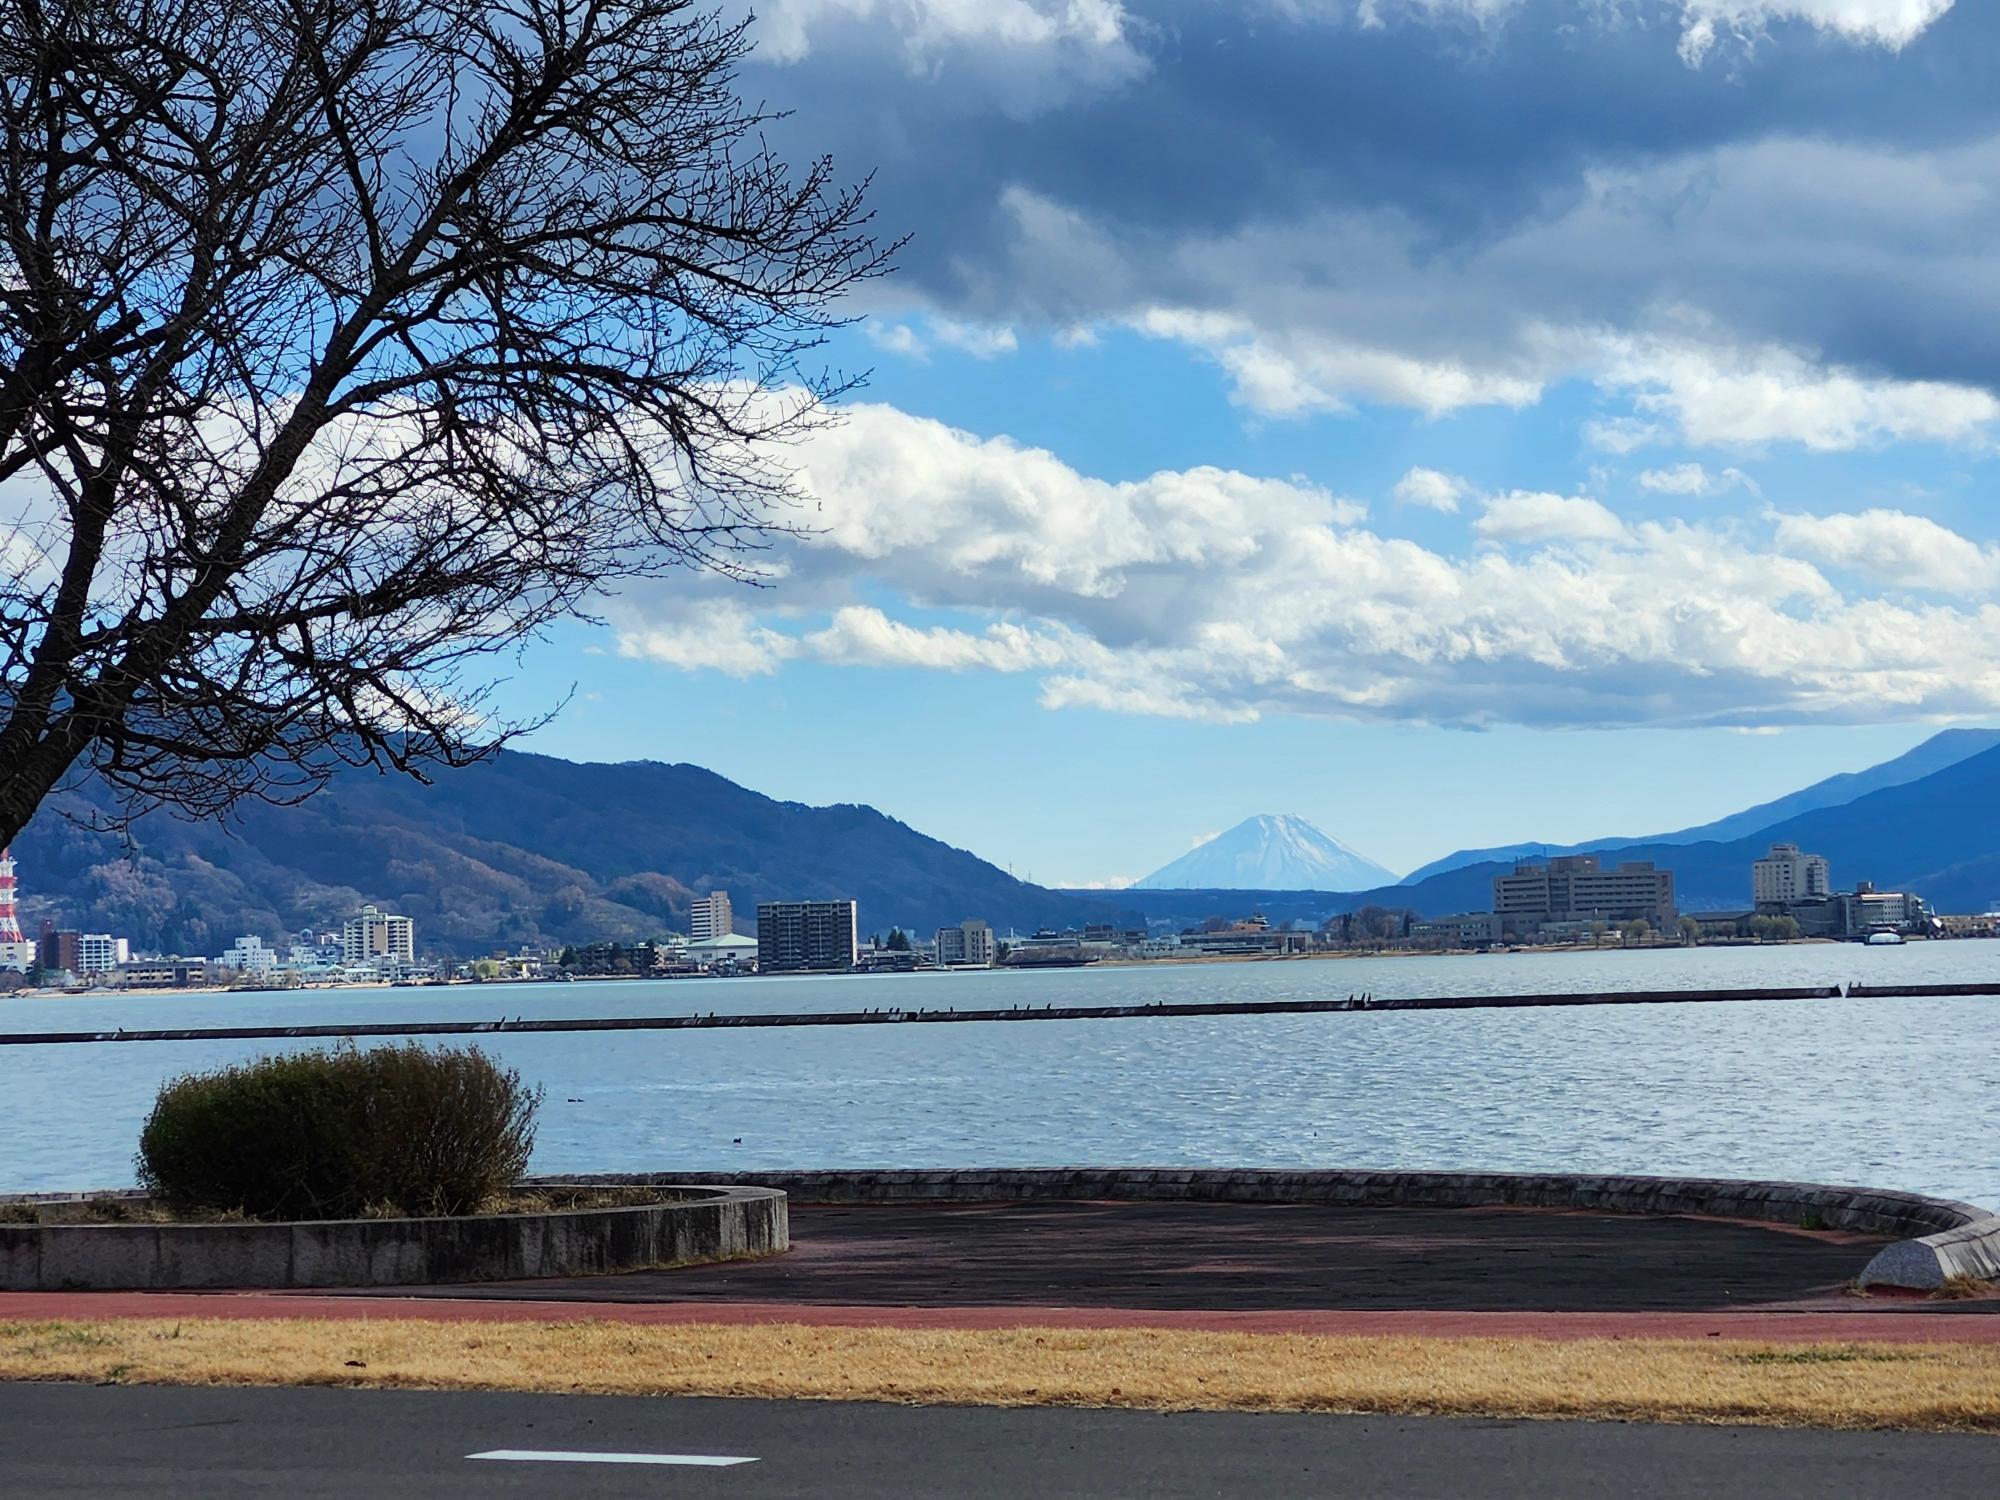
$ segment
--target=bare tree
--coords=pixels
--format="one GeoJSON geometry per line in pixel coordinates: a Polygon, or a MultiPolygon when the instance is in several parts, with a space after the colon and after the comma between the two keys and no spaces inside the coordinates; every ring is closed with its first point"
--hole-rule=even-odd
{"type": "Polygon", "coordinates": [[[67,778],[94,772],[115,787],[128,814],[161,804],[211,814],[242,796],[301,797],[343,761],[411,771],[470,759],[508,732],[491,718],[491,656],[588,607],[609,582],[686,566],[740,573],[797,499],[778,445],[819,419],[840,378],[805,368],[842,292],[887,267],[856,188],[840,186],[824,158],[793,170],[763,144],[769,114],[736,95],[745,23],[675,0],[0,0],[0,720],[0,844],[67,778]]]}

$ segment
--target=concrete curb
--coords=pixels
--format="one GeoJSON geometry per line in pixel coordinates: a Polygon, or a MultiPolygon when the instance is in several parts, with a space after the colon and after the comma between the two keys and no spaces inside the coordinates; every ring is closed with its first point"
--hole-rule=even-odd
{"type": "MultiPolygon", "coordinates": [[[[790,1247],[785,1193],[767,1187],[688,1184],[689,1200],[631,1207],[453,1218],[185,1225],[0,1225],[0,1289],[15,1291],[302,1288],[412,1285],[603,1274],[774,1254],[790,1247]]],[[[542,1180],[541,1186],[569,1185],[566,1180],[542,1180]]]]}
{"type": "Polygon", "coordinates": [[[1406,1205],[1441,1207],[1517,1206],[1737,1218],[1882,1234],[1938,1234],[1987,1218],[1989,1211],[1967,1204],[1896,1191],[1792,1182],[1611,1175],[1254,1169],[1124,1168],[909,1169],[708,1173],[567,1175],[563,1180],[585,1184],[630,1185],[668,1181],[780,1188],[801,1202],[991,1201],[1015,1199],[1124,1199],[1241,1202],[1308,1202],[1378,1206],[1406,1205]]]}
{"type": "Polygon", "coordinates": [[[1934,1291],[1955,1280],[2000,1281],[2000,1216],[1986,1216],[1941,1233],[1899,1242],[1882,1250],[1863,1271],[1859,1279],[1860,1286],[1888,1286],[1934,1291]]]}

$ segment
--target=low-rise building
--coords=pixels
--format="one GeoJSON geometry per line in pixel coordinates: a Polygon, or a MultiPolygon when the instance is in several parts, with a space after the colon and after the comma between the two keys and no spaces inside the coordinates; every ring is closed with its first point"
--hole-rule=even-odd
{"type": "Polygon", "coordinates": [[[254,975],[268,975],[279,967],[280,957],[276,950],[266,945],[260,937],[253,935],[243,935],[238,938],[233,946],[218,957],[217,963],[223,967],[254,975]]]}
{"type": "Polygon", "coordinates": [[[683,952],[684,960],[690,964],[711,969],[721,968],[740,969],[754,967],[758,960],[760,944],[758,939],[732,933],[726,933],[707,939],[689,942],[683,952]]]}
{"type": "Polygon", "coordinates": [[[1703,939],[1731,939],[1751,936],[1750,922],[1759,914],[1753,909],[1732,909],[1697,910],[1686,914],[1695,922],[1698,934],[1703,939]]]}
{"type": "Polygon", "coordinates": [[[586,975],[639,977],[651,974],[659,966],[660,952],[651,942],[623,943],[615,941],[573,946],[563,954],[563,967],[572,972],[586,975]]]}
{"type": "Polygon", "coordinates": [[[970,919],[955,926],[937,929],[934,940],[934,962],[942,967],[990,967],[994,962],[996,947],[990,926],[983,919],[970,919]]]}
{"type": "Polygon", "coordinates": [[[1501,939],[1501,923],[1498,914],[1493,912],[1472,912],[1418,920],[1412,923],[1409,936],[1413,942],[1455,947],[1476,947],[1489,945],[1501,939]]]}
{"type": "Polygon", "coordinates": [[[120,976],[125,986],[132,989],[183,988],[203,985],[209,982],[209,968],[207,959],[160,958],[136,960],[121,967],[120,976]]]}
{"type": "Polygon", "coordinates": [[[1299,953],[1312,951],[1315,937],[1309,932],[1273,930],[1266,919],[1259,915],[1234,923],[1228,927],[1213,931],[1187,930],[1180,934],[1180,953],[1213,956],[1299,953]]]}
{"type": "Polygon", "coordinates": [[[1919,896],[1906,892],[1877,892],[1868,881],[1857,885],[1855,891],[1835,898],[1842,910],[1844,935],[1850,938],[1864,938],[1873,932],[1888,931],[1907,933],[1923,930],[1932,924],[1932,915],[1926,902],[1919,896]]]}
{"type": "Polygon", "coordinates": [[[340,933],[329,932],[321,933],[308,928],[299,931],[287,946],[283,965],[304,974],[317,975],[340,968],[345,963],[345,947],[340,933]]]}
{"type": "Polygon", "coordinates": [[[1879,931],[1913,933],[1931,930],[1935,921],[1927,902],[1911,892],[1877,892],[1870,882],[1860,882],[1855,890],[1763,909],[1766,914],[1788,916],[1797,922],[1802,936],[1857,940],[1879,931]]]}

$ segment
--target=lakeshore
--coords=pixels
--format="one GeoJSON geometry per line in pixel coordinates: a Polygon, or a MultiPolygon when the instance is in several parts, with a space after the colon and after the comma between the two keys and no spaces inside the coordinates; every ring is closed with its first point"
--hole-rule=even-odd
{"type": "MultiPolygon", "coordinates": [[[[1758,951],[1791,948],[1852,948],[1864,945],[1842,939],[1806,937],[1772,941],[1749,939],[1706,939],[1697,945],[1666,941],[1638,944],[1579,942],[1540,944],[1522,948],[1449,947],[1422,949],[1377,946],[1281,953],[1176,954],[1142,958],[1105,956],[1080,965],[1050,966],[1148,970],[1245,965],[1294,965],[1336,962],[1492,958],[1520,952],[1540,956],[1670,953],[1689,948],[1758,951]]],[[[133,988],[122,986],[56,987],[22,986],[0,994],[0,1015],[10,1001],[230,995],[252,998],[277,994],[373,992],[416,989],[482,990],[570,984],[607,985],[682,983],[716,980],[808,981],[840,976],[811,972],[760,974],[574,974],[537,980],[460,978],[441,978],[416,982],[329,982],[267,987],[211,984],[133,988]]],[[[905,971],[878,970],[872,977],[979,972],[983,970],[947,966],[905,971]]],[[[1911,944],[1981,942],[2000,942],[2000,937],[1979,936],[1912,938],[1911,944]]],[[[1043,966],[1025,965],[1027,972],[1043,966]]]]}
{"type": "MultiPolygon", "coordinates": [[[[1853,996],[1769,1004],[1674,1004],[1162,1017],[1143,1021],[1060,1020],[1034,1024],[810,1026],[478,1035],[478,1046],[547,1090],[535,1171],[784,1169],[804,1161],[854,1167],[1157,1161],[1171,1164],[1658,1172],[1867,1183],[2000,1204],[2000,1166],[1956,1146],[2000,1086],[1988,1048],[1994,1001],[1972,997],[1887,1001],[1853,996]]],[[[1990,944],[1942,941],[1881,950],[1847,945],[1351,960],[1336,966],[1264,963],[905,975],[287,992],[244,995],[107,995],[19,1001],[0,1009],[7,1032],[746,1014],[1206,1003],[1607,990],[1684,990],[1987,980],[1996,969],[1990,944]]],[[[315,1041],[217,1040],[4,1050],[11,1085],[0,1109],[0,1191],[116,1187],[131,1181],[131,1145],[163,1079],[315,1041]]]]}

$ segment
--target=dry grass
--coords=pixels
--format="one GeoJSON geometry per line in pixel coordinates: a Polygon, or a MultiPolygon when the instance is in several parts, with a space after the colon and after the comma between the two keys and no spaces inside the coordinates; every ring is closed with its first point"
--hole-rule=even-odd
{"type": "Polygon", "coordinates": [[[1968,1276],[1954,1276],[1946,1280],[1941,1287],[1930,1294],[1932,1300],[1958,1300],[1981,1299],[1994,1296],[2000,1289],[1996,1282],[1968,1276]]]}
{"type": "Polygon", "coordinates": [[[1340,1338],[1141,1330],[924,1331],[755,1326],[229,1320],[0,1323],[0,1378],[215,1385],[325,1385],[834,1399],[902,1402],[1571,1417],[1838,1427],[2000,1431],[2000,1347],[1989,1345],[1767,1345],[1730,1341],[1549,1341],[1493,1339],[1340,1338]]]}

